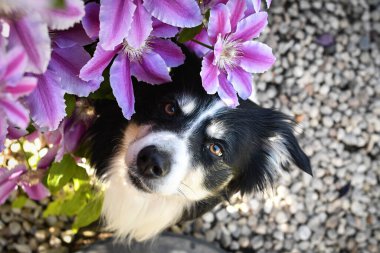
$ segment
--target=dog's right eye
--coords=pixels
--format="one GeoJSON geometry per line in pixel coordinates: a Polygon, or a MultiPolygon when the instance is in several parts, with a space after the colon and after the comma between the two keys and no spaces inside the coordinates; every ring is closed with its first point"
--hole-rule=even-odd
{"type": "Polygon", "coordinates": [[[176,104],[172,102],[168,103],[167,102],[164,106],[164,110],[167,115],[172,116],[176,114],[177,110],[176,104]]]}
{"type": "Polygon", "coordinates": [[[208,148],[211,153],[216,156],[221,157],[223,156],[223,152],[221,146],[220,146],[217,144],[213,143],[209,145],[208,148]]]}

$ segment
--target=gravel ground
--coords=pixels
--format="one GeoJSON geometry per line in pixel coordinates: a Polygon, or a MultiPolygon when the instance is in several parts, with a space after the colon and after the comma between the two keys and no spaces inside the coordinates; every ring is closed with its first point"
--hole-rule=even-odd
{"type": "MultiPolygon", "coordinates": [[[[295,117],[302,127],[303,131],[300,141],[306,153],[310,156],[314,172],[313,178],[294,168],[280,175],[274,187],[267,192],[243,199],[237,198],[219,207],[195,221],[175,226],[171,230],[177,233],[189,234],[211,241],[231,252],[322,252],[347,253],[364,252],[380,253],[380,59],[380,0],[366,0],[314,1],[274,0],[270,9],[270,24],[262,39],[273,47],[278,60],[272,71],[255,78],[259,102],[266,107],[275,107],[295,117]]],[[[99,235],[88,230],[75,237],[69,231],[70,222],[65,217],[41,219],[42,207],[30,202],[24,209],[18,210],[6,205],[0,206],[0,252],[28,252],[35,250],[42,252],[71,252],[74,240],[77,245],[92,241],[96,238],[110,236],[103,233],[99,235]]]]}

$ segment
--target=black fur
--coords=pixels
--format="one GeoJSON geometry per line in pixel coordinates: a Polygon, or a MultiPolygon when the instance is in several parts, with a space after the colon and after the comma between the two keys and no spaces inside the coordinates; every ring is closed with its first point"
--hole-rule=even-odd
{"type": "MultiPolygon", "coordinates": [[[[195,166],[200,164],[207,169],[204,185],[213,194],[210,198],[194,203],[194,208],[184,213],[183,219],[195,218],[212,208],[226,198],[239,191],[243,194],[251,193],[256,190],[264,190],[267,185],[273,182],[274,169],[267,160],[273,151],[269,139],[276,136],[283,140],[292,162],[308,174],[312,174],[309,160],[300,147],[293,133],[294,121],[289,117],[275,110],[262,108],[250,101],[241,101],[239,108],[224,110],[200,125],[195,131],[190,140],[191,149],[194,153],[193,162],[195,166]],[[226,137],[222,140],[210,140],[205,135],[205,128],[211,122],[222,122],[227,131],[226,137]],[[222,159],[215,158],[205,151],[207,142],[218,142],[224,149],[224,155],[222,159]],[[224,187],[219,187],[232,175],[233,179],[224,187]]],[[[134,80],[134,86],[136,101],[135,109],[136,111],[131,120],[139,124],[154,124],[153,131],[164,130],[170,131],[180,134],[187,128],[197,114],[205,110],[210,104],[219,99],[216,95],[207,95],[201,86],[200,71],[200,60],[188,54],[185,64],[171,71],[171,75],[174,82],[157,86],[153,86],[134,80]],[[172,101],[185,94],[196,99],[196,108],[191,115],[178,114],[175,119],[162,115],[162,107],[165,102],[172,101]]],[[[118,148],[124,130],[128,123],[123,117],[115,101],[97,101],[96,110],[98,117],[89,134],[92,144],[91,161],[95,166],[100,177],[107,169],[109,160],[118,148]]]]}

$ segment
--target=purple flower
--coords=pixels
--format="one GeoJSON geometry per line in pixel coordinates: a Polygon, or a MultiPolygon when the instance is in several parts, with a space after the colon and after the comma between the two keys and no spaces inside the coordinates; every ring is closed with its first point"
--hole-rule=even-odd
{"type": "Polygon", "coordinates": [[[77,101],[77,106],[75,111],[72,116],[64,119],[57,130],[44,133],[39,133],[42,137],[51,147],[48,152],[38,163],[37,168],[44,169],[49,167],[52,162],[60,162],[65,154],[74,152],[80,144],[80,141],[86,131],[90,126],[93,122],[94,116],[92,109],[85,102],[80,100],[81,101],[77,101]]]}
{"type": "MultiPolygon", "coordinates": [[[[135,76],[139,81],[143,81],[152,84],[160,84],[172,81],[167,67],[175,67],[181,65],[184,61],[184,56],[181,50],[176,44],[169,40],[161,39],[174,36],[178,32],[177,28],[164,24],[156,19],[152,18],[143,5],[141,0],[137,0],[133,2],[126,1],[120,4],[125,8],[128,8],[124,5],[133,5],[133,22],[127,34],[120,38],[113,37],[113,33],[106,36],[112,36],[105,41],[112,43],[118,41],[119,44],[112,46],[106,43],[108,50],[102,47],[102,30],[105,25],[109,26],[113,22],[117,21],[111,20],[102,16],[108,14],[107,12],[102,14],[102,8],[107,8],[111,11],[119,1],[113,1],[112,4],[107,1],[103,1],[100,7],[100,40],[95,51],[93,58],[81,69],[80,76],[85,81],[97,80],[99,82],[103,81],[102,73],[112,60],[116,56],[110,69],[110,83],[115,97],[122,111],[125,118],[129,119],[134,112],[134,96],[131,75],[135,76]]],[[[91,25],[89,21],[86,27],[92,27],[92,30],[97,30],[96,24],[91,25]]],[[[146,4],[152,1],[145,1],[146,4]]],[[[87,32],[89,35],[93,32],[87,32]]],[[[119,32],[115,31],[115,35],[119,32]]]]}
{"type": "Polygon", "coordinates": [[[26,0],[2,0],[6,2],[0,5],[0,20],[9,26],[9,44],[13,46],[17,45],[23,47],[27,56],[27,64],[26,71],[37,74],[41,74],[45,72],[47,68],[50,59],[51,45],[48,28],[53,29],[62,30],[71,27],[76,23],[80,21],[84,14],[84,6],[82,0],[65,0],[65,8],[54,7],[53,1],[47,0],[34,1],[26,0]]]}
{"type": "Polygon", "coordinates": [[[193,27],[202,23],[202,16],[199,7],[195,0],[106,0],[101,0],[100,11],[100,23],[99,42],[101,47],[106,50],[113,50],[126,40],[131,47],[140,48],[153,29],[152,24],[152,16],[157,19],[167,24],[178,27],[193,27]]]}
{"type": "Polygon", "coordinates": [[[202,63],[201,77],[203,86],[209,94],[213,94],[217,92],[223,101],[230,106],[238,106],[237,92],[241,98],[246,99],[252,94],[252,77],[251,73],[261,73],[269,69],[275,63],[275,58],[270,47],[262,43],[250,40],[258,37],[267,24],[267,13],[260,12],[244,17],[246,6],[244,1],[232,0],[225,5],[221,3],[213,7],[210,12],[210,17],[208,25],[208,34],[209,40],[214,46],[214,50],[207,53],[204,57],[202,63]]]}
{"type": "Polygon", "coordinates": [[[0,168],[0,205],[4,203],[11,193],[19,186],[24,190],[31,199],[36,200],[40,200],[50,195],[48,190],[41,182],[41,180],[45,172],[46,171],[40,170],[31,171],[33,170],[27,170],[24,165],[17,165],[14,169],[10,170],[4,168],[0,168]]]}
{"type": "Polygon", "coordinates": [[[53,37],[53,41],[55,45],[51,54],[51,59],[47,69],[44,74],[35,75],[38,81],[36,89],[27,97],[26,101],[29,107],[32,119],[40,128],[50,130],[55,130],[66,114],[64,96],[65,93],[72,94],[79,96],[87,96],[92,92],[99,88],[100,82],[96,80],[92,80],[87,82],[79,78],[80,69],[90,60],[90,56],[82,46],[92,42],[87,36],[81,26],[78,25],[68,30],[56,33],[53,37]]]}
{"type": "Polygon", "coordinates": [[[1,52],[2,56],[0,59],[0,150],[2,150],[6,134],[7,136],[9,123],[19,128],[24,129],[28,126],[29,120],[28,112],[22,104],[18,100],[19,98],[29,94],[35,89],[37,81],[36,78],[28,76],[24,76],[24,71],[26,64],[26,55],[22,49],[18,47],[16,47],[7,52],[1,52]]]}

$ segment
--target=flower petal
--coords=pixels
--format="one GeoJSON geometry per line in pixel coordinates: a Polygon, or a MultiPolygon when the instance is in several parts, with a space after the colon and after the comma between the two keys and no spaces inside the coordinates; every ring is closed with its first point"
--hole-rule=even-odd
{"type": "MultiPolygon", "coordinates": [[[[199,57],[202,57],[207,54],[210,50],[210,49],[203,46],[197,43],[192,41],[189,41],[184,44],[199,57]]],[[[211,45],[207,32],[205,28],[203,28],[200,33],[195,36],[194,39],[203,43],[207,45],[211,45]]]]}
{"type": "Polygon", "coordinates": [[[238,98],[236,93],[231,83],[228,82],[227,77],[224,73],[221,73],[219,76],[219,83],[218,94],[221,99],[229,106],[231,107],[235,107],[239,105],[238,98]]]}
{"type": "Polygon", "coordinates": [[[81,46],[85,46],[90,44],[94,41],[92,39],[88,37],[86,33],[81,24],[76,24],[75,26],[67,30],[65,30],[57,32],[52,36],[55,43],[59,48],[66,48],[78,45],[81,46]]]}
{"type": "Polygon", "coordinates": [[[28,57],[28,63],[25,71],[40,74],[45,72],[50,59],[50,55],[51,49],[47,25],[36,15],[31,16],[27,16],[16,21],[10,22],[10,34],[9,38],[10,42],[10,45],[21,45],[24,49],[28,57]]]}
{"type": "Polygon", "coordinates": [[[215,43],[219,34],[223,36],[230,32],[231,32],[230,14],[229,10],[226,5],[222,4],[218,4],[212,8],[210,12],[210,16],[208,26],[208,34],[213,45],[215,43]]]}
{"type": "Polygon", "coordinates": [[[272,0],[266,0],[267,6],[267,8],[271,8],[270,7],[272,0]]]}
{"type": "Polygon", "coordinates": [[[82,0],[65,0],[65,8],[51,8],[45,13],[43,18],[46,20],[50,28],[54,30],[64,30],[69,28],[80,22],[85,13],[84,8],[84,4],[82,0]]]}
{"type": "Polygon", "coordinates": [[[202,84],[204,88],[208,94],[214,94],[217,92],[219,85],[219,81],[218,76],[220,72],[219,71],[218,67],[212,64],[214,57],[212,53],[209,53],[203,58],[202,63],[202,67],[200,75],[202,80],[202,84]]]}
{"type": "Polygon", "coordinates": [[[192,0],[144,0],[144,6],[150,14],[159,20],[165,23],[178,27],[194,27],[202,23],[202,16],[198,5],[196,1],[192,0]]]}
{"type": "Polygon", "coordinates": [[[23,189],[27,194],[30,199],[36,200],[40,200],[49,196],[50,196],[50,192],[49,191],[42,183],[39,183],[34,185],[30,185],[26,183],[22,182],[21,184],[23,189]]]}
{"type": "Polygon", "coordinates": [[[12,181],[8,181],[0,184],[0,205],[4,204],[5,202],[13,191],[17,188],[17,182],[13,180],[12,181]]]}
{"type": "Polygon", "coordinates": [[[94,2],[90,2],[85,5],[85,15],[82,20],[82,24],[85,31],[90,38],[93,39],[97,38],[99,36],[100,24],[99,18],[100,6],[99,4],[94,2]]]}
{"type": "Polygon", "coordinates": [[[75,151],[79,144],[81,139],[86,131],[86,127],[83,121],[77,121],[68,126],[65,123],[64,136],[64,143],[65,151],[67,152],[71,152],[75,151]]]}
{"type": "Polygon", "coordinates": [[[150,44],[154,52],[159,54],[165,62],[168,67],[176,67],[183,64],[185,59],[185,55],[182,52],[181,48],[171,41],[157,38],[153,39],[152,39],[150,44]]]}
{"type": "Polygon", "coordinates": [[[171,78],[166,64],[159,54],[152,52],[147,52],[142,55],[141,60],[137,62],[131,62],[131,71],[132,75],[136,77],[139,81],[143,81],[152,84],[160,84],[170,82],[171,78]]]}
{"type": "Polygon", "coordinates": [[[4,92],[7,93],[11,94],[13,98],[18,98],[29,94],[34,90],[37,85],[37,80],[35,77],[29,76],[25,76],[20,80],[13,86],[7,86],[4,88],[4,92]]]}
{"type": "Polygon", "coordinates": [[[177,34],[179,30],[178,28],[167,24],[162,22],[157,19],[153,17],[152,16],[153,21],[153,25],[152,23],[153,29],[151,33],[151,36],[156,37],[165,38],[169,38],[173,37],[177,34]]]}
{"type": "Polygon", "coordinates": [[[46,128],[51,131],[56,129],[63,118],[66,114],[65,109],[64,92],[60,86],[60,79],[57,74],[51,71],[52,70],[47,70],[44,75],[38,76],[38,83],[37,87],[27,98],[27,102],[31,112],[31,116],[34,122],[41,128],[46,128]]]}
{"type": "Polygon", "coordinates": [[[103,78],[102,74],[104,70],[112,60],[113,58],[117,53],[120,49],[122,47],[117,47],[115,50],[109,51],[104,50],[100,45],[100,43],[98,43],[96,49],[92,58],[84,65],[80,71],[79,77],[83,80],[86,81],[95,80],[99,82],[102,82],[104,78],[103,78]]]}
{"type": "Polygon", "coordinates": [[[23,49],[20,47],[14,47],[4,56],[5,60],[4,65],[6,66],[0,77],[3,80],[7,80],[5,81],[14,83],[13,82],[17,81],[23,76],[27,61],[27,56],[23,49]]]}
{"type": "Polygon", "coordinates": [[[17,127],[12,124],[11,123],[8,127],[8,131],[7,136],[8,139],[15,140],[20,138],[28,134],[28,131],[24,129],[21,129],[17,127]]]}
{"type": "Polygon", "coordinates": [[[7,136],[8,132],[8,125],[7,120],[5,115],[1,110],[0,112],[0,152],[2,152],[5,146],[4,147],[5,140],[7,136]]]}
{"type": "Polygon", "coordinates": [[[110,70],[110,83],[115,97],[119,106],[122,110],[123,115],[126,119],[130,119],[132,115],[135,111],[134,110],[134,103],[135,103],[133,91],[133,86],[131,78],[130,67],[130,62],[128,58],[125,54],[121,54],[116,57],[113,63],[110,70]]]}
{"type": "Polygon", "coordinates": [[[107,50],[112,50],[123,41],[123,39],[127,37],[129,29],[131,28],[133,14],[136,8],[132,1],[128,0],[101,0],[100,11],[100,23],[99,42],[102,47],[107,50]]]}
{"type": "Polygon", "coordinates": [[[0,108],[6,115],[8,119],[8,120],[18,127],[25,129],[28,126],[29,120],[28,112],[20,102],[16,101],[12,101],[5,99],[0,99],[0,108]]]}
{"type": "Polygon", "coordinates": [[[23,165],[17,165],[16,167],[10,170],[9,169],[1,168],[0,169],[0,185],[7,181],[15,180],[17,181],[21,174],[23,174],[27,170],[25,166],[23,165]]]}
{"type": "Polygon", "coordinates": [[[245,10],[246,10],[246,4],[244,0],[230,0],[226,5],[229,10],[230,14],[230,19],[231,27],[232,29],[236,28],[237,23],[243,18],[245,10]]]}
{"type": "Polygon", "coordinates": [[[237,92],[240,97],[245,100],[246,99],[252,94],[252,85],[253,81],[252,74],[249,73],[242,69],[242,68],[238,66],[231,69],[227,68],[227,79],[233,86],[233,87],[237,92]]]}
{"type": "Polygon", "coordinates": [[[130,46],[137,49],[143,47],[141,46],[145,45],[146,41],[152,30],[152,21],[151,16],[142,5],[142,0],[135,0],[136,8],[134,12],[132,24],[127,36],[126,39],[129,45],[130,46]]]}
{"type": "Polygon", "coordinates": [[[51,64],[50,62],[49,68],[60,75],[61,78],[60,87],[70,94],[74,94],[80,96],[88,96],[90,92],[92,92],[98,89],[100,85],[100,80],[93,80],[86,82],[79,78],[79,73],[82,67],[90,60],[90,56],[85,49],[81,46],[74,46],[74,47],[62,49],[56,48],[52,53],[51,64]]]}
{"type": "Polygon", "coordinates": [[[236,30],[236,32],[232,34],[231,38],[234,40],[248,41],[254,38],[257,38],[264,29],[268,23],[267,19],[268,15],[266,12],[260,12],[251,15],[238,22],[236,30]]]}
{"type": "Polygon", "coordinates": [[[45,156],[42,157],[39,161],[37,165],[37,168],[40,169],[47,169],[54,161],[57,154],[58,149],[59,147],[58,145],[54,145],[53,147],[49,149],[45,156]]]}
{"type": "Polygon", "coordinates": [[[256,13],[260,12],[261,6],[261,0],[252,0],[254,10],[256,13]]]}
{"type": "Polygon", "coordinates": [[[252,73],[262,73],[269,69],[275,62],[276,58],[272,53],[272,49],[268,46],[262,43],[253,41],[248,41],[242,44],[241,49],[243,55],[240,59],[240,66],[246,71],[252,73]]]}

